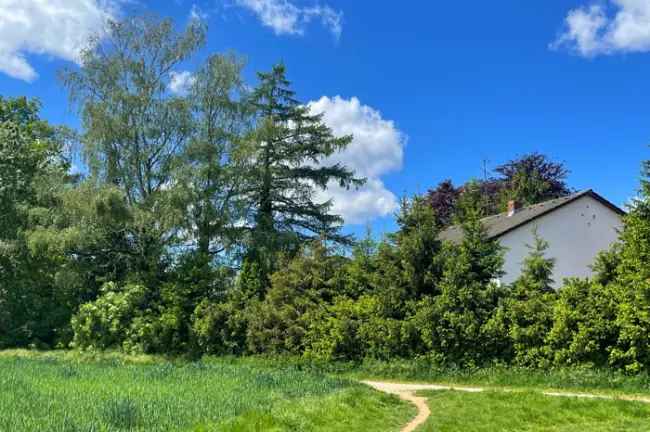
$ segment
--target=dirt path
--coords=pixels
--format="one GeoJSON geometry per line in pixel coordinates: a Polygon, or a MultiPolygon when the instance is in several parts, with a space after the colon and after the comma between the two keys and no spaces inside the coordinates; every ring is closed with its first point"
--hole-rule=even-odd
{"type": "MultiPolygon", "coordinates": [[[[402,428],[400,432],[412,432],[419,426],[425,422],[431,413],[427,403],[427,398],[416,396],[415,392],[423,390],[450,390],[475,393],[487,390],[487,388],[431,384],[413,384],[389,382],[369,381],[363,381],[361,382],[377,390],[387,393],[396,395],[402,399],[415,405],[418,410],[417,416],[410,422],[402,428]]],[[[633,396],[619,395],[615,396],[599,394],[560,392],[542,392],[543,395],[551,397],[567,397],[597,399],[612,400],[622,400],[646,403],[650,404],[650,398],[633,396]]],[[[511,392],[517,390],[493,388],[488,390],[496,391],[511,392]]]]}

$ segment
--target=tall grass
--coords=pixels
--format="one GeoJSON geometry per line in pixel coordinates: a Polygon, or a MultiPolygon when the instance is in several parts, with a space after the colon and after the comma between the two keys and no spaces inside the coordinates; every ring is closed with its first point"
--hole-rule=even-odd
{"type": "Polygon", "coordinates": [[[487,386],[576,390],[596,392],[619,393],[650,394],[650,375],[643,373],[631,375],[615,370],[594,368],[585,366],[579,367],[540,369],[519,367],[498,364],[473,368],[459,368],[439,365],[425,357],[410,359],[395,359],[387,361],[367,359],[362,362],[321,362],[298,357],[289,358],[285,357],[271,358],[250,357],[238,360],[246,364],[269,367],[278,366],[290,366],[296,369],[313,373],[327,374],[355,379],[370,379],[394,381],[426,382],[460,384],[471,384],[487,386]]]}
{"type": "MultiPolygon", "coordinates": [[[[377,430],[396,430],[400,422],[408,418],[410,408],[395,399],[376,394],[347,379],[301,370],[293,366],[277,367],[249,364],[232,359],[208,359],[196,362],[174,361],[152,358],[131,358],[118,355],[82,355],[66,353],[30,354],[23,351],[0,354],[0,431],[129,431],[256,430],[249,424],[259,418],[271,418],[278,426],[274,430],[292,430],[291,424],[301,423],[304,430],[328,430],[310,428],[309,414],[313,419],[326,414],[322,410],[327,408],[330,417],[346,403],[365,403],[371,411],[375,405],[383,408],[374,414],[380,422],[377,430]],[[306,418],[291,420],[291,406],[302,407],[306,418]],[[356,395],[352,401],[344,396],[356,395]]],[[[357,430],[365,430],[364,421],[360,412],[357,430]]],[[[354,410],[350,410],[351,419],[341,418],[354,426],[354,410]]],[[[331,430],[337,430],[334,421],[331,430]]]]}

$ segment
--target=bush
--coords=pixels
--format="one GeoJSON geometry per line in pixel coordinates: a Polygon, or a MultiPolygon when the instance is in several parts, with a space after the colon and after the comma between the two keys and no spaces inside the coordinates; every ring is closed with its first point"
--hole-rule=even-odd
{"type": "Polygon", "coordinates": [[[596,366],[607,366],[609,354],[616,342],[618,331],[615,324],[616,312],[616,303],[611,288],[585,279],[569,279],[558,293],[558,297],[553,309],[553,324],[546,339],[553,363],[558,366],[567,366],[585,364],[596,366]]]}
{"type": "Polygon", "coordinates": [[[128,284],[121,287],[111,281],[102,286],[98,299],[92,302],[81,305],[77,314],[73,317],[71,322],[74,333],[73,346],[81,348],[91,348],[104,349],[116,347],[121,347],[129,335],[132,323],[136,318],[141,317],[146,298],[146,288],[138,284],[128,284]]]}
{"type": "Polygon", "coordinates": [[[446,362],[464,365],[482,364],[500,356],[507,346],[507,338],[502,334],[494,334],[498,327],[492,324],[506,291],[495,284],[494,280],[501,276],[503,260],[501,246],[494,240],[489,239],[475,212],[472,217],[463,224],[464,238],[460,245],[447,244],[444,249],[444,269],[442,279],[439,286],[440,294],[434,297],[425,297],[419,304],[415,320],[420,328],[423,341],[432,353],[442,356],[446,362]]]}
{"type": "Polygon", "coordinates": [[[219,355],[231,354],[238,355],[246,352],[246,335],[248,327],[248,307],[257,300],[247,300],[241,291],[236,291],[229,299],[221,303],[216,302],[205,299],[197,306],[192,318],[192,332],[199,351],[204,354],[219,355]]]}
{"type": "Polygon", "coordinates": [[[412,320],[408,319],[403,320],[386,317],[383,312],[380,297],[365,295],[356,300],[341,297],[324,311],[316,312],[312,314],[308,331],[306,353],[308,357],[326,360],[360,360],[366,358],[388,359],[398,357],[408,357],[418,351],[419,343],[419,334],[412,320]]]}
{"type": "Polygon", "coordinates": [[[513,283],[511,296],[506,302],[506,310],[505,314],[510,338],[511,338],[515,363],[521,366],[546,366],[549,362],[549,351],[544,340],[553,324],[553,308],[556,298],[556,293],[552,286],[553,282],[552,277],[554,260],[545,258],[544,254],[549,244],[540,238],[535,231],[535,244],[528,246],[531,250],[530,255],[524,260],[521,276],[513,283]]]}

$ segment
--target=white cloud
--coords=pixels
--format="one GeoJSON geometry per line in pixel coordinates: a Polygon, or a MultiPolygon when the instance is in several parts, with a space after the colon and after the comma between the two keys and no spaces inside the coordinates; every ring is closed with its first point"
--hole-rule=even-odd
{"type": "Polygon", "coordinates": [[[0,71],[15,78],[30,81],[36,79],[38,75],[26,58],[26,54],[40,54],[71,61],[78,61],[80,49],[85,46],[92,35],[104,28],[105,22],[117,14],[118,0],[0,0],[0,71]]]}
{"type": "Polygon", "coordinates": [[[364,223],[376,217],[388,215],[397,209],[398,205],[397,197],[385,187],[380,177],[387,173],[400,170],[402,166],[404,147],[406,143],[406,136],[399,131],[393,122],[382,118],[381,113],[371,107],[364,105],[355,97],[347,100],[337,96],[333,98],[325,97],[307,104],[313,114],[322,113],[324,123],[330,127],[335,135],[340,136],[353,134],[353,141],[345,150],[324,160],[323,164],[341,163],[354,170],[357,175],[368,179],[366,184],[358,189],[347,190],[335,184],[328,185],[328,189],[319,193],[319,199],[323,201],[333,199],[333,212],[342,215],[348,224],[357,224],[364,223]]]}
{"type": "Polygon", "coordinates": [[[309,7],[299,7],[287,0],[235,0],[235,4],[251,11],[259,18],[262,24],[272,29],[278,35],[287,34],[296,35],[300,35],[304,34],[306,25],[313,20],[320,20],[322,25],[328,29],[338,40],[342,31],[342,13],[336,11],[329,6],[325,5],[320,5],[309,7]]]}
{"type": "Polygon", "coordinates": [[[203,21],[208,19],[209,18],[209,14],[208,13],[203,11],[197,4],[193,4],[190,10],[189,19],[192,20],[196,20],[203,21]]]}
{"type": "Polygon", "coordinates": [[[650,0],[609,0],[608,3],[595,3],[569,11],[565,21],[565,29],[551,45],[552,48],[565,47],[585,57],[592,57],[598,55],[631,52],[650,52],[650,0]]]}
{"type": "Polygon", "coordinates": [[[180,95],[187,93],[189,89],[195,81],[195,78],[190,71],[185,71],[177,72],[173,71],[169,73],[171,78],[169,85],[169,89],[172,93],[180,95]]]}

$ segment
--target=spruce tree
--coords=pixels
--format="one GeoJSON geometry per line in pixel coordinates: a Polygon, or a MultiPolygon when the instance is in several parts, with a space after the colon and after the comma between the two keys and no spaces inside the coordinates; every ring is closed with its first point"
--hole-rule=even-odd
{"type": "Polygon", "coordinates": [[[552,286],[553,282],[552,276],[554,265],[554,259],[544,257],[549,244],[534,231],[534,245],[528,245],[530,253],[523,261],[522,273],[512,286],[512,297],[508,303],[507,311],[509,324],[509,333],[513,343],[515,361],[519,364],[527,366],[541,366],[548,357],[545,345],[545,339],[553,325],[553,308],[556,298],[556,294],[552,286]]]}
{"type": "Polygon", "coordinates": [[[343,221],[340,216],[331,213],[331,201],[317,202],[315,195],[317,189],[326,189],[331,182],[347,188],[361,185],[364,180],[355,177],[352,171],[338,163],[330,165],[322,164],[325,158],[344,149],[352,140],[351,136],[335,137],[330,129],[322,121],[322,115],[311,114],[309,108],[298,101],[285,76],[285,67],[277,64],[271,72],[258,74],[260,82],[252,94],[250,103],[255,113],[256,126],[239,155],[247,161],[245,196],[251,210],[248,222],[251,233],[251,244],[246,259],[256,261],[265,278],[274,268],[275,258],[278,252],[295,253],[304,241],[319,238],[340,243],[350,243],[350,237],[341,234],[340,229],[343,221]]]}
{"type": "Polygon", "coordinates": [[[650,344],[648,340],[650,333],[650,161],[645,161],[643,165],[643,176],[639,198],[635,200],[630,212],[624,217],[624,227],[620,235],[621,245],[615,285],[618,307],[616,324],[619,328],[619,336],[616,348],[610,354],[610,363],[623,367],[632,372],[650,368],[650,344]]]}

